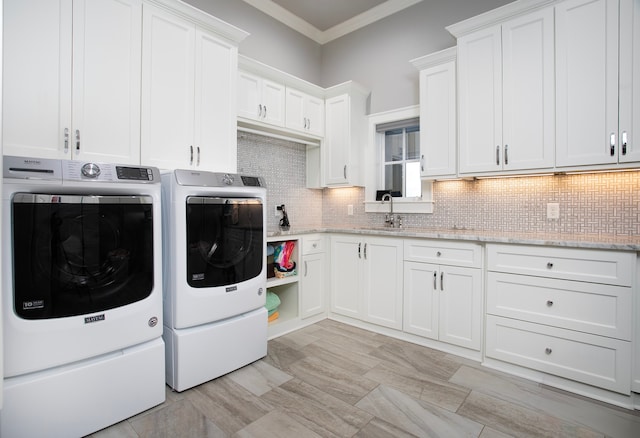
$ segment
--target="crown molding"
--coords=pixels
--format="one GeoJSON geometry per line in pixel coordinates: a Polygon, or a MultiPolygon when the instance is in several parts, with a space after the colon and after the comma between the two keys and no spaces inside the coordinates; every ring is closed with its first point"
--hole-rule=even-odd
{"type": "Polygon", "coordinates": [[[278,5],[271,0],[242,0],[300,33],[306,36],[321,45],[329,42],[407,8],[422,1],[423,0],[388,0],[375,7],[344,22],[330,28],[325,31],[321,31],[304,20],[278,5]]]}

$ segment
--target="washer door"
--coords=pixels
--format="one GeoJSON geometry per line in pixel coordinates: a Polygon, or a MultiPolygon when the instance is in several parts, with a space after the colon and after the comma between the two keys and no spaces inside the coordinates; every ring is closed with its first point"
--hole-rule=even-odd
{"type": "Polygon", "coordinates": [[[208,288],[236,284],[256,277],[261,274],[263,263],[263,209],[262,200],[255,198],[230,198],[191,196],[186,199],[187,245],[187,283],[193,288],[208,288]]]}
{"type": "Polygon", "coordinates": [[[14,305],[16,315],[25,319],[47,319],[87,314],[127,305],[148,297],[153,290],[153,223],[152,196],[83,196],[17,193],[12,200],[13,229],[14,305]]]}

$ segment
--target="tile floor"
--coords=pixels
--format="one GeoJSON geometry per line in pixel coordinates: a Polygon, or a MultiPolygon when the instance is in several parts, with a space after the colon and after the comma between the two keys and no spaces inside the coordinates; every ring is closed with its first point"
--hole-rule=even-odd
{"type": "Polygon", "coordinates": [[[640,437],[640,412],[626,410],[573,395],[487,369],[474,362],[329,320],[324,321],[270,341],[267,357],[232,373],[181,393],[167,391],[167,399],[163,404],[94,434],[93,438],[126,437],[415,437],[480,437],[484,438],[517,437],[640,437]]]}

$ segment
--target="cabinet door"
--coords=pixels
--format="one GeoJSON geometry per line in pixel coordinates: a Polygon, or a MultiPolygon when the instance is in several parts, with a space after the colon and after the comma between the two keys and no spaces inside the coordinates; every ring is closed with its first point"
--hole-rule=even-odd
{"type": "Polygon", "coordinates": [[[556,5],[556,45],[557,117],[556,162],[557,166],[572,166],[617,163],[618,102],[618,0],[569,0],[556,5]]]}
{"type": "Polygon", "coordinates": [[[457,123],[456,112],[456,64],[454,60],[443,64],[420,71],[420,118],[421,176],[425,177],[446,176],[454,176],[456,172],[457,123]]]}
{"type": "Polygon", "coordinates": [[[143,72],[141,158],[142,164],[155,166],[168,169],[190,167],[195,160],[197,154],[193,140],[194,122],[194,69],[195,25],[152,6],[145,4],[143,18],[143,72]]]}
{"type": "Polygon", "coordinates": [[[440,291],[440,300],[439,339],[442,341],[479,351],[481,347],[482,331],[482,280],[480,269],[464,268],[449,266],[441,266],[438,281],[438,287],[440,291]]]}
{"type": "Polygon", "coordinates": [[[402,240],[378,238],[369,238],[364,242],[363,253],[364,270],[363,275],[364,280],[363,291],[363,314],[365,321],[391,328],[402,329],[402,317],[403,303],[402,299],[403,285],[403,244],[402,240]]]}
{"type": "Polygon", "coordinates": [[[85,0],[74,1],[73,16],[73,112],[72,119],[73,157],[85,160],[133,164],[140,164],[140,121],[142,5],[140,0],[85,0]]]}
{"type": "Polygon", "coordinates": [[[305,112],[307,119],[307,129],[309,133],[319,136],[324,136],[324,115],[325,111],[324,104],[324,99],[311,96],[307,96],[305,103],[305,112]]]}
{"type": "Polygon", "coordinates": [[[305,255],[302,259],[300,287],[300,317],[304,319],[311,316],[319,314],[325,311],[325,280],[325,255],[321,253],[319,254],[305,255]]]}
{"type": "Polygon", "coordinates": [[[262,120],[267,123],[278,126],[285,126],[285,87],[281,84],[264,79],[262,82],[262,95],[263,115],[262,120]]]}
{"type": "Polygon", "coordinates": [[[640,142],[636,139],[640,139],[640,58],[637,54],[640,49],[640,0],[620,0],[620,70],[619,97],[620,101],[619,116],[619,132],[620,138],[619,162],[633,162],[640,161],[640,142]]]}
{"type": "Polygon", "coordinates": [[[3,154],[47,158],[70,158],[71,141],[65,143],[65,131],[70,134],[71,126],[72,13],[72,0],[4,0],[3,75],[3,154]]]}
{"type": "Polygon", "coordinates": [[[306,131],[306,126],[305,103],[306,95],[298,90],[287,88],[286,91],[286,111],[285,124],[287,128],[294,129],[300,131],[306,131]]]}
{"type": "Polygon", "coordinates": [[[362,245],[361,240],[351,236],[331,236],[331,273],[330,277],[331,285],[331,310],[335,313],[356,318],[361,318],[361,281],[362,245]]]}
{"type": "Polygon", "coordinates": [[[550,7],[507,22],[502,25],[502,35],[503,143],[503,170],[536,169],[550,168],[554,167],[555,139],[554,46],[553,9],[550,7]]]}
{"type": "Polygon", "coordinates": [[[462,37],[458,39],[459,95],[460,150],[459,169],[460,173],[484,172],[502,170],[502,86],[501,63],[501,28],[497,26],[462,37]]]}
{"type": "Polygon", "coordinates": [[[195,74],[195,109],[194,140],[196,147],[196,159],[194,166],[204,170],[235,173],[237,169],[237,127],[235,106],[236,102],[237,48],[220,40],[201,28],[196,28],[195,74]]]}
{"type": "Polygon", "coordinates": [[[259,77],[249,73],[240,71],[238,73],[238,82],[237,105],[238,116],[255,120],[260,120],[262,114],[261,107],[261,87],[262,81],[259,77]]]}
{"type": "Polygon", "coordinates": [[[348,95],[342,95],[326,100],[326,120],[325,153],[325,181],[326,185],[339,185],[348,183],[351,169],[349,168],[350,160],[350,99],[348,95]]]}
{"type": "Polygon", "coordinates": [[[438,281],[439,269],[437,265],[406,261],[404,261],[404,307],[403,330],[409,333],[437,340],[438,338],[440,295],[438,291],[438,281]]]}

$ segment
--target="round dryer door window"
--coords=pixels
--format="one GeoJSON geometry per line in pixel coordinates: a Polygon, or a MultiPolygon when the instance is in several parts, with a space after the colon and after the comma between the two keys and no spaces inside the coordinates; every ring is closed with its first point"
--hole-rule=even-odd
{"type": "Polygon", "coordinates": [[[192,196],[187,198],[187,283],[194,288],[216,287],[235,284],[260,276],[264,262],[263,246],[263,206],[260,199],[252,198],[225,198],[192,196]]]}
{"type": "Polygon", "coordinates": [[[120,307],[143,299],[150,295],[153,287],[153,227],[152,198],[147,196],[85,196],[26,194],[15,194],[12,205],[13,217],[14,306],[16,314],[25,319],[41,319],[80,315],[120,307]]]}

